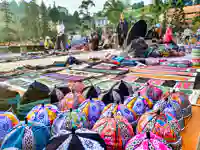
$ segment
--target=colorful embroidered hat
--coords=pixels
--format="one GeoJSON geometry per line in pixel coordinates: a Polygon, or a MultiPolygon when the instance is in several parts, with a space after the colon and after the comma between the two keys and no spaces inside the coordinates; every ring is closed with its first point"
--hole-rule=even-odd
{"type": "Polygon", "coordinates": [[[39,149],[37,150],[42,150],[47,144],[50,138],[50,133],[48,127],[47,127],[43,124],[38,122],[34,122],[25,120],[26,121],[22,122],[16,126],[7,134],[2,143],[1,148],[2,150],[9,149],[34,150],[39,149]]]}
{"type": "Polygon", "coordinates": [[[73,92],[71,92],[67,94],[60,102],[58,106],[60,110],[61,111],[65,111],[71,109],[69,108],[76,109],[77,109],[80,104],[85,101],[85,98],[79,93],[73,92]]]}
{"type": "Polygon", "coordinates": [[[114,86],[110,89],[114,90],[119,93],[119,94],[121,98],[122,103],[124,103],[124,98],[133,94],[133,90],[131,85],[126,82],[122,80],[120,81],[113,85],[114,86]]]}
{"type": "Polygon", "coordinates": [[[41,104],[39,105],[38,105],[33,108],[32,109],[27,115],[26,117],[28,120],[42,123],[47,126],[51,126],[53,123],[53,122],[59,113],[59,112],[58,108],[54,105],[50,104],[41,104]]]}
{"type": "Polygon", "coordinates": [[[84,113],[87,118],[87,120],[88,120],[90,124],[90,128],[92,128],[95,123],[99,118],[103,109],[104,109],[105,105],[102,101],[93,99],[89,99],[85,101],[79,106],[78,110],[79,110],[83,113],[84,113]]]}
{"type": "Polygon", "coordinates": [[[66,86],[59,86],[61,87],[55,86],[51,93],[50,94],[51,102],[52,104],[56,103],[60,101],[64,98],[64,96],[70,92],[72,91],[66,86]]]}
{"type": "Polygon", "coordinates": [[[70,131],[62,131],[64,132],[60,135],[53,136],[50,140],[50,141],[46,147],[45,150],[54,150],[58,149],[67,150],[104,150],[106,149],[106,145],[104,141],[100,136],[99,134],[93,131],[88,130],[83,128],[75,130],[74,128],[70,131]]]}
{"type": "Polygon", "coordinates": [[[192,115],[192,106],[189,100],[189,96],[184,93],[185,92],[179,92],[181,91],[177,92],[173,91],[170,95],[170,100],[174,100],[178,102],[179,103],[182,110],[183,115],[184,119],[186,117],[188,117],[192,115]]]}
{"type": "Polygon", "coordinates": [[[99,87],[94,85],[91,83],[91,85],[84,88],[82,91],[83,96],[87,99],[92,98],[98,98],[98,97],[101,93],[101,91],[99,87]]]}
{"type": "Polygon", "coordinates": [[[104,140],[106,144],[107,149],[110,150],[122,150],[124,149],[126,144],[134,135],[134,133],[131,125],[124,117],[120,116],[113,116],[111,117],[106,117],[98,120],[95,124],[92,130],[98,132],[100,135],[104,140]]]}
{"type": "Polygon", "coordinates": [[[122,104],[113,103],[109,104],[104,108],[100,117],[101,118],[107,117],[111,117],[112,114],[116,115],[120,115],[127,119],[130,124],[134,126],[136,125],[138,118],[137,114],[133,110],[128,108],[128,107],[123,104],[122,104]]]}
{"type": "Polygon", "coordinates": [[[140,133],[145,133],[148,131],[153,133],[161,137],[167,141],[173,148],[173,149],[177,150],[181,149],[182,145],[182,139],[180,135],[180,131],[181,131],[178,121],[176,119],[172,114],[168,113],[161,113],[160,110],[156,110],[158,111],[151,111],[147,112],[141,116],[138,122],[137,128],[137,132],[140,133]]]}
{"type": "Polygon", "coordinates": [[[177,119],[180,126],[181,130],[183,130],[185,126],[182,112],[181,108],[178,102],[174,100],[170,100],[167,98],[164,100],[156,101],[158,102],[154,105],[153,109],[156,110],[160,110],[164,113],[170,113],[177,119]]]}
{"type": "Polygon", "coordinates": [[[52,135],[56,135],[62,133],[63,130],[71,130],[73,128],[77,129],[78,128],[87,128],[89,124],[88,123],[86,116],[83,114],[78,110],[74,110],[70,109],[70,110],[64,112],[58,115],[57,117],[54,121],[51,129],[52,133],[52,135]]]}
{"type": "Polygon", "coordinates": [[[152,150],[150,149],[155,150],[172,150],[172,149],[167,143],[167,142],[160,137],[150,132],[146,132],[146,133],[139,134],[135,136],[131,139],[129,141],[126,146],[125,150],[152,150]]]}
{"type": "Polygon", "coordinates": [[[138,96],[129,97],[129,98],[125,100],[124,105],[125,105],[130,109],[134,110],[134,113],[135,111],[137,115],[141,115],[145,113],[145,112],[150,110],[151,108],[152,110],[153,104],[153,100],[150,99],[144,96],[140,96],[140,93],[138,93],[138,96]]]}
{"type": "Polygon", "coordinates": [[[24,94],[20,102],[20,104],[25,104],[33,102],[38,101],[49,98],[50,90],[47,86],[39,82],[35,81],[34,81],[29,87],[27,91],[24,94]]]}
{"type": "Polygon", "coordinates": [[[111,89],[105,93],[102,93],[99,97],[99,99],[103,102],[104,102],[105,105],[107,105],[111,103],[115,103],[119,102],[122,103],[122,100],[120,94],[116,91],[111,89]]]}
{"type": "Polygon", "coordinates": [[[10,130],[15,126],[18,124],[19,124],[19,120],[18,119],[14,114],[10,112],[6,112],[0,111],[0,143],[9,131],[10,130]]]}
{"type": "Polygon", "coordinates": [[[78,93],[82,93],[83,89],[84,91],[85,85],[81,82],[74,82],[76,83],[72,83],[70,87],[72,90],[78,93]]]}
{"type": "Polygon", "coordinates": [[[142,96],[146,96],[154,101],[157,101],[161,99],[163,92],[161,89],[153,85],[151,85],[147,83],[147,86],[142,89],[140,93],[142,96]]]}

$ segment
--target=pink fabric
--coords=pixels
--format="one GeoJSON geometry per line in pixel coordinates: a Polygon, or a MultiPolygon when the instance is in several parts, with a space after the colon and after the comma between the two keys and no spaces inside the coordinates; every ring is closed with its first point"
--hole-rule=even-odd
{"type": "Polygon", "coordinates": [[[168,27],[165,34],[164,41],[165,42],[167,43],[172,41],[173,37],[172,30],[173,29],[168,27]]]}

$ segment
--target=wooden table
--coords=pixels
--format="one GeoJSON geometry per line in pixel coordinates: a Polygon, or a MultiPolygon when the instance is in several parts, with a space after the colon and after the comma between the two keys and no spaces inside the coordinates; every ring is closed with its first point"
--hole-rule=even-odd
{"type": "Polygon", "coordinates": [[[186,126],[184,130],[181,134],[183,139],[183,150],[196,150],[198,142],[198,139],[200,135],[200,107],[197,106],[193,106],[192,109],[192,117],[187,119],[186,119],[185,123],[186,121],[186,126]]]}

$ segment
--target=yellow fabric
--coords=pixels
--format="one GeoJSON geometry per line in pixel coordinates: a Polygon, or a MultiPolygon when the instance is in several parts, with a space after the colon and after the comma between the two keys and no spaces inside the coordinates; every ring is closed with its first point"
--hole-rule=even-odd
{"type": "Polygon", "coordinates": [[[52,41],[50,40],[45,40],[45,41],[44,45],[45,49],[54,48],[54,45],[52,41]]]}

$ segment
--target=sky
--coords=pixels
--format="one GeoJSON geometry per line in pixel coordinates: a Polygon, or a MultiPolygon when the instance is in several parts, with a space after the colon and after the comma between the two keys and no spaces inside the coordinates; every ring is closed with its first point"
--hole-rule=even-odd
{"type": "MultiPolygon", "coordinates": [[[[66,7],[71,14],[75,11],[79,9],[78,8],[80,5],[82,0],[55,0],[55,2],[57,6],[61,6],[66,7]]],[[[103,9],[103,6],[106,0],[93,0],[95,4],[95,7],[94,7],[89,10],[92,14],[93,13],[97,12],[103,9]]],[[[54,0],[42,0],[44,1],[46,5],[52,5],[54,0]]],[[[151,0],[144,0],[145,5],[146,4],[149,4],[151,0]]],[[[130,0],[132,2],[130,3],[139,2],[142,0],[130,0]]],[[[41,0],[37,0],[38,3],[41,3],[41,0]]],[[[19,1],[21,0],[17,0],[15,1],[19,1]]]]}

